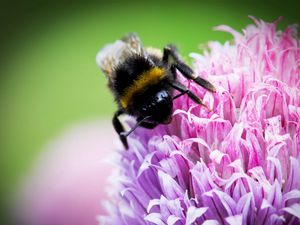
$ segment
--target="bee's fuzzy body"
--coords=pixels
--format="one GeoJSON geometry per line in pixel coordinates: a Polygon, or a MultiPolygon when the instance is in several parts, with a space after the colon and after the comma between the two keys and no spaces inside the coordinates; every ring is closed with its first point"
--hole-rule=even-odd
{"type": "Polygon", "coordinates": [[[177,69],[188,79],[192,79],[198,84],[213,92],[215,91],[214,86],[207,81],[199,77],[194,75],[193,70],[182,61],[175,47],[171,45],[165,47],[163,53],[159,50],[152,48],[143,48],[137,35],[133,34],[129,35],[111,45],[105,47],[97,56],[97,61],[103,71],[108,79],[108,85],[118,105],[118,109],[113,118],[113,125],[124,145],[128,147],[126,137],[139,126],[151,129],[155,127],[159,124],[166,124],[171,122],[173,109],[173,100],[184,94],[186,94],[197,103],[203,104],[200,99],[177,80],[177,69]],[[122,114],[128,114],[135,117],[137,121],[137,125],[128,132],[126,132],[122,124],[117,117],[122,114]],[[180,93],[173,97],[174,89],[180,93]]]}
{"type": "Polygon", "coordinates": [[[127,111],[128,114],[135,116],[136,112],[138,108],[147,97],[147,96],[151,96],[156,93],[160,90],[165,89],[172,92],[169,86],[164,82],[168,80],[170,81],[170,77],[168,73],[168,68],[164,68],[159,59],[155,56],[150,55],[149,58],[145,58],[138,55],[134,55],[129,57],[122,63],[117,66],[112,76],[111,82],[108,84],[110,89],[114,95],[116,101],[120,109],[127,111]]]}

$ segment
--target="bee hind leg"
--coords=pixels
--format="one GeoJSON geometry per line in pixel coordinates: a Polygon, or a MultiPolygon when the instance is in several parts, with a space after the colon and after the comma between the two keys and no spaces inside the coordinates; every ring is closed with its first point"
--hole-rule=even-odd
{"type": "Polygon", "coordinates": [[[171,70],[173,75],[175,79],[176,75],[176,69],[178,69],[182,74],[182,75],[188,79],[192,80],[199,85],[208,90],[212,92],[216,92],[216,90],[214,86],[208,81],[194,74],[193,70],[185,63],[184,63],[179,54],[175,46],[171,45],[169,45],[164,48],[162,61],[165,64],[169,63],[170,55],[174,61],[174,62],[171,66],[171,70]]]}

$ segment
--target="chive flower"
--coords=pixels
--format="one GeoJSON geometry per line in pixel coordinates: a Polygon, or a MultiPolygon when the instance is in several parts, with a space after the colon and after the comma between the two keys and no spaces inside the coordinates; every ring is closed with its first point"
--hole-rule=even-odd
{"type": "MultiPolygon", "coordinates": [[[[117,173],[110,178],[110,201],[106,203],[107,215],[99,215],[100,224],[132,225],[151,224],[161,225],[222,224],[300,224],[300,52],[297,25],[288,26],[284,31],[277,31],[278,20],[272,23],[252,18],[255,23],[248,26],[240,33],[225,25],[216,27],[216,30],[230,32],[233,36],[233,41],[222,43],[210,41],[203,54],[193,53],[189,55],[194,59],[193,68],[196,74],[212,82],[217,90],[216,94],[209,92],[179,75],[181,81],[202,99],[207,107],[196,104],[186,96],[182,96],[174,101],[173,121],[168,125],[161,125],[152,130],[139,128],[128,137],[129,149],[127,150],[120,144],[114,161],[119,168],[117,173]]],[[[127,124],[133,127],[134,121],[127,117],[127,124]]]]}

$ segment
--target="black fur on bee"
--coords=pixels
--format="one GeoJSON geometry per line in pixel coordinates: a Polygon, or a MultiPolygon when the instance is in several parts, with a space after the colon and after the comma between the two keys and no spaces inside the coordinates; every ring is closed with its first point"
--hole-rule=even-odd
{"type": "Polygon", "coordinates": [[[128,55],[124,61],[116,65],[111,74],[108,85],[112,92],[118,105],[118,110],[116,111],[112,120],[114,128],[118,134],[125,147],[128,149],[127,136],[135,130],[139,126],[151,129],[155,128],[158,124],[167,124],[171,122],[173,110],[173,100],[185,94],[195,102],[202,105],[202,101],[191,91],[178,81],[176,70],[180,71],[185,78],[192,80],[204,88],[215,93],[215,88],[210,82],[195,75],[192,69],[186,64],[182,60],[174,45],[168,45],[164,48],[161,56],[147,52],[147,54],[134,54],[128,55]],[[130,131],[126,131],[119,118],[120,114],[127,114],[136,118],[137,123],[130,131]],[[174,96],[174,90],[176,90],[180,93],[174,96]]]}

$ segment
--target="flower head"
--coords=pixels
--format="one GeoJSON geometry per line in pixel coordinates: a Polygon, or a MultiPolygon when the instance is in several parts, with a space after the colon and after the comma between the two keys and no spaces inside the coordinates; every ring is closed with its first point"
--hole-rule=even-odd
{"type": "Polygon", "coordinates": [[[214,83],[217,88],[217,93],[211,93],[181,77],[181,81],[203,99],[207,107],[197,105],[186,96],[182,96],[174,101],[173,122],[169,125],[161,125],[153,130],[139,128],[129,138],[129,150],[125,151],[121,149],[118,154],[119,176],[113,178],[117,186],[111,201],[108,205],[110,216],[99,216],[102,224],[187,224],[300,224],[300,60],[300,42],[297,36],[296,26],[289,26],[282,32],[276,31],[277,22],[268,23],[253,18],[255,25],[249,25],[241,34],[226,26],[220,26],[215,29],[232,33],[234,39],[233,43],[208,42],[209,49],[202,54],[190,54],[194,61],[194,70],[200,76],[214,83]]]}
{"type": "Polygon", "coordinates": [[[47,144],[32,168],[22,182],[16,194],[16,198],[13,202],[12,215],[13,224],[32,225],[93,225],[97,224],[96,215],[100,213],[105,213],[104,207],[99,207],[99,199],[104,200],[107,196],[103,188],[105,178],[113,168],[102,160],[106,155],[110,154],[112,149],[111,142],[114,136],[114,132],[111,124],[105,121],[88,121],[73,125],[47,144]],[[95,173],[100,179],[95,180],[95,173]]]}

